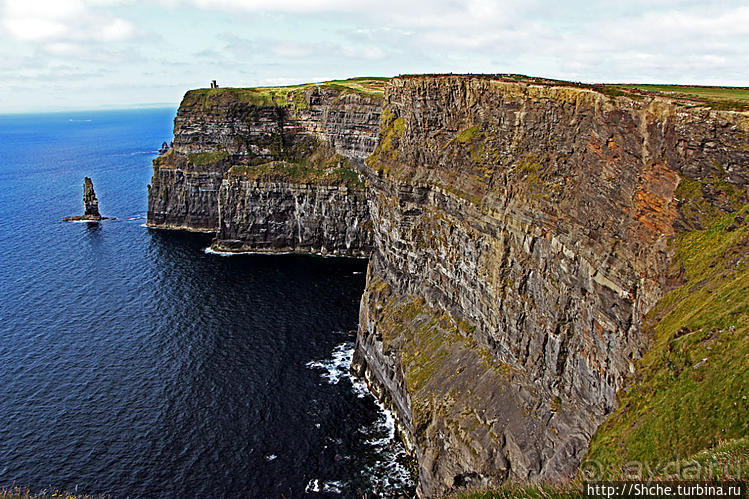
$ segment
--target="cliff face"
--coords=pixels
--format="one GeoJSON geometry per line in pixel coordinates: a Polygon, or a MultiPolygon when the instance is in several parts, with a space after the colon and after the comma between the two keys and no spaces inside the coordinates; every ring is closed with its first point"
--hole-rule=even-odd
{"type": "Polygon", "coordinates": [[[678,269],[668,269],[674,254],[669,242],[678,231],[700,227],[700,210],[729,211],[745,204],[749,173],[749,120],[745,114],[689,109],[655,98],[636,100],[610,97],[587,89],[467,77],[401,77],[387,85],[379,146],[368,160],[369,199],[375,245],[361,307],[355,366],[382,397],[390,400],[420,464],[419,493],[429,496],[463,484],[495,482],[502,479],[555,479],[574,473],[596,428],[615,405],[615,396],[649,344],[641,330],[643,315],[682,277],[678,269]]]}
{"type": "Polygon", "coordinates": [[[235,251],[306,251],[317,250],[356,255],[364,254],[370,246],[371,234],[358,232],[369,228],[363,181],[359,176],[364,160],[374,149],[377,139],[383,82],[373,80],[356,80],[333,84],[267,89],[202,89],[187,93],[176,116],[172,151],[154,160],[154,173],[149,192],[148,226],[217,232],[216,249],[235,251]],[[324,206],[342,206],[338,215],[324,206]],[[252,213],[242,209],[252,205],[252,213]],[[268,185],[268,191],[258,185],[268,185]]]}
{"type": "Polygon", "coordinates": [[[350,188],[346,186],[334,186],[251,180],[231,175],[222,183],[219,194],[220,222],[217,240],[213,244],[214,249],[221,251],[301,251],[315,253],[367,257],[372,245],[372,234],[366,196],[364,188],[350,188]]]}
{"type": "Polygon", "coordinates": [[[154,172],[149,189],[147,223],[148,227],[191,230],[202,232],[214,232],[217,224],[218,216],[218,192],[223,176],[229,165],[224,158],[208,165],[196,164],[188,160],[187,156],[173,150],[165,155],[154,160],[154,172]]]}
{"type": "MultiPolygon", "coordinates": [[[[738,295],[734,273],[749,256],[745,242],[749,176],[749,115],[714,110],[643,93],[618,96],[564,83],[504,77],[424,76],[395,78],[386,83],[383,102],[381,81],[355,80],[334,84],[268,89],[217,89],[188,92],[177,115],[173,150],[155,160],[148,215],[149,226],[217,232],[213,248],[224,251],[297,251],[359,256],[371,254],[353,366],[397,413],[400,432],[419,463],[419,494],[432,497],[455,487],[519,480],[559,479],[574,474],[596,430],[616,406],[616,392],[628,383],[653,339],[643,320],[651,308],[660,321],[675,309],[689,309],[688,295],[731,287],[731,296],[738,295]],[[693,241],[716,240],[709,265],[695,265],[695,251],[693,241]],[[708,273],[717,274],[693,286],[686,281],[708,273]],[[679,293],[671,302],[664,294],[675,287],[679,293]],[[719,231],[706,230],[721,219],[719,231]]],[[[724,328],[740,314],[744,301],[726,308],[724,328]]],[[[679,319],[668,318],[668,334],[676,339],[683,329],[679,319]]],[[[598,436],[606,451],[623,440],[617,436],[598,436]]],[[[746,333],[741,327],[730,330],[737,345],[746,333]]],[[[715,292],[710,310],[723,307],[715,292]]],[[[657,352],[673,348],[667,339],[657,352]]],[[[688,354],[680,363],[691,367],[688,354]]]]}

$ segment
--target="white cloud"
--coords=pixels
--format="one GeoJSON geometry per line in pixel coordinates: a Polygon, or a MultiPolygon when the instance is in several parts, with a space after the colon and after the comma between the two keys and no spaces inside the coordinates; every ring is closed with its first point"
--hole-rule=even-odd
{"type": "Polygon", "coordinates": [[[61,47],[72,42],[94,41],[99,42],[117,42],[131,39],[137,30],[129,21],[115,17],[100,9],[93,8],[81,0],[6,0],[2,3],[0,25],[9,36],[18,40],[42,43],[42,47],[57,53],[65,52],[61,47]]]}
{"type": "Polygon", "coordinates": [[[603,19],[597,24],[582,27],[576,32],[563,35],[558,41],[548,47],[550,53],[560,59],[565,57],[576,63],[576,74],[586,75],[585,80],[673,82],[678,83],[713,83],[744,84],[747,79],[746,68],[749,63],[749,8],[738,5],[733,7],[724,5],[717,15],[703,4],[687,9],[649,12],[612,19],[603,19]],[[743,82],[735,77],[744,72],[743,82]]]}
{"type": "Polygon", "coordinates": [[[369,60],[381,60],[386,58],[387,54],[383,49],[377,46],[368,46],[354,47],[346,46],[341,49],[341,53],[346,57],[351,58],[355,58],[369,60]]]}
{"type": "Polygon", "coordinates": [[[293,59],[316,59],[327,58],[342,61],[346,59],[357,59],[374,60],[386,58],[386,52],[380,47],[373,45],[342,45],[334,43],[309,43],[281,41],[275,41],[269,40],[264,43],[268,48],[269,52],[275,56],[280,58],[293,59]]]}
{"type": "Polygon", "coordinates": [[[270,51],[274,56],[289,58],[300,58],[312,56],[316,49],[309,44],[286,42],[280,42],[270,46],[270,51]]]}
{"type": "Polygon", "coordinates": [[[80,54],[83,49],[77,44],[66,42],[53,42],[44,45],[45,49],[51,54],[64,57],[71,56],[76,56],[80,54]]]}
{"type": "Polygon", "coordinates": [[[110,20],[99,26],[90,27],[90,35],[93,39],[106,42],[113,42],[126,40],[131,38],[135,32],[134,26],[129,22],[122,19],[115,18],[110,20]]]}
{"type": "Polygon", "coordinates": [[[201,85],[215,77],[228,86],[299,82],[369,74],[387,75],[424,72],[513,72],[585,81],[636,81],[746,85],[749,75],[749,6],[745,0],[630,0],[622,3],[605,0],[568,0],[562,3],[539,0],[27,0],[0,0],[0,58],[18,74],[27,75],[26,87],[37,86],[42,94],[51,78],[59,86],[72,85],[69,73],[80,74],[90,88],[98,85],[114,96],[115,89],[125,97],[134,91],[127,82],[136,79],[146,85],[168,85],[171,90],[201,85]],[[56,81],[54,67],[76,68],[60,71],[56,81]]]}
{"type": "Polygon", "coordinates": [[[428,27],[449,27],[454,26],[473,27],[489,24],[494,26],[511,24],[518,14],[540,3],[540,0],[362,0],[355,1],[346,0],[157,0],[162,4],[175,8],[186,5],[190,5],[207,10],[221,10],[231,12],[274,12],[303,15],[310,14],[328,14],[349,15],[366,22],[374,20],[395,26],[428,27]]]}

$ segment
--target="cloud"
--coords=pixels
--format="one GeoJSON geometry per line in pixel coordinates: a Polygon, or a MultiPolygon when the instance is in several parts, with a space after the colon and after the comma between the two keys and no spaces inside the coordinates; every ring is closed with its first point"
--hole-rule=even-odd
{"type": "Polygon", "coordinates": [[[28,88],[38,87],[41,96],[49,83],[70,86],[78,73],[92,89],[97,85],[111,94],[131,95],[133,80],[158,85],[167,83],[171,89],[187,89],[218,77],[226,85],[293,83],[359,75],[431,72],[513,72],[583,81],[636,81],[746,85],[749,62],[749,7],[745,0],[631,0],[624,2],[577,0],[554,2],[538,0],[7,0],[0,0],[0,58],[17,74],[23,74],[28,88]]]}
{"type": "Polygon", "coordinates": [[[556,42],[548,46],[548,53],[559,59],[565,58],[576,63],[575,73],[580,76],[588,73],[585,79],[622,80],[693,83],[743,83],[735,77],[749,64],[749,8],[738,5],[733,7],[724,5],[719,13],[713,13],[709,7],[698,5],[689,9],[652,11],[618,18],[602,19],[599,23],[581,27],[576,32],[563,34],[556,42]]]}
{"type": "Polygon", "coordinates": [[[353,19],[382,22],[394,26],[429,27],[475,27],[487,24],[495,25],[512,23],[518,14],[536,5],[540,4],[540,0],[362,0],[355,1],[347,0],[157,0],[162,4],[174,8],[182,6],[193,6],[206,10],[216,10],[253,13],[270,12],[299,15],[320,14],[331,14],[349,16],[353,19]]]}
{"type": "Polygon", "coordinates": [[[71,46],[79,42],[119,42],[131,39],[137,31],[134,25],[128,21],[111,15],[80,0],[5,0],[0,8],[2,29],[12,38],[17,40],[38,43],[47,50],[54,53],[72,52],[71,46]]]}
{"type": "Polygon", "coordinates": [[[381,48],[375,45],[345,45],[331,42],[315,43],[291,42],[283,40],[267,40],[259,43],[266,47],[269,53],[277,57],[287,59],[318,59],[323,58],[337,60],[354,59],[375,60],[382,59],[386,56],[386,52],[381,48]]]}

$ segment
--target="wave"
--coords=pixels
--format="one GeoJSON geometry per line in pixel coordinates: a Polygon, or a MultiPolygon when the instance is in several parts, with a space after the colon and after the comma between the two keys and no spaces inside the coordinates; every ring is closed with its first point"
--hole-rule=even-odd
{"type": "Polygon", "coordinates": [[[100,223],[104,222],[117,221],[113,219],[103,219],[99,220],[69,220],[65,222],[72,223],[100,223]]]}
{"type": "Polygon", "coordinates": [[[209,254],[227,257],[231,256],[240,255],[284,255],[293,254],[293,252],[261,252],[253,251],[231,252],[226,252],[215,250],[211,246],[204,248],[204,253],[209,254]]]}
{"type": "MultiPolygon", "coordinates": [[[[314,252],[275,251],[240,251],[232,252],[216,250],[209,246],[204,249],[204,253],[222,256],[249,255],[265,255],[265,256],[298,254],[299,255],[312,255],[325,258],[350,258],[354,259],[367,260],[369,257],[350,256],[344,255],[326,254],[314,252]]],[[[354,272],[354,274],[362,274],[362,272],[354,272]]]]}
{"type": "Polygon", "coordinates": [[[340,380],[350,376],[349,371],[353,357],[354,347],[354,342],[345,342],[335,347],[332,353],[332,358],[318,361],[310,361],[305,365],[310,368],[319,368],[326,371],[320,375],[327,380],[329,384],[338,384],[340,380]]]}
{"type": "Polygon", "coordinates": [[[308,483],[305,489],[305,493],[320,493],[341,494],[342,492],[342,488],[346,486],[343,482],[330,480],[322,482],[322,486],[319,479],[311,479],[308,483]]]}
{"type": "MultiPolygon", "coordinates": [[[[405,490],[416,486],[411,473],[403,463],[409,458],[405,449],[396,437],[396,422],[393,413],[370,392],[365,382],[352,373],[351,366],[354,350],[354,342],[348,341],[338,345],[334,348],[330,358],[322,360],[307,362],[306,367],[314,369],[322,369],[321,377],[327,380],[329,384],[337,384],[343,379],[348,379],[351,384],[352,390],[358,398],[371,398],[379,409],[377,419],[369,425],[359,428],[360,432],[368,438],[365,443],[370,446],[380,458],[373,465],[367,465],[363,471],[376,492],[386,494],[393,490],[405,490]]],[[[315,487],[320,488],[319,481],[313,479],[308,486],[315,481],[315,487]]]]}

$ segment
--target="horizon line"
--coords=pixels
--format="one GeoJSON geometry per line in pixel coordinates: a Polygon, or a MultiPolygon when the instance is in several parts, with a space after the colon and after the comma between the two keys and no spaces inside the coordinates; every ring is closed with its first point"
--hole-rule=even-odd
{"type": "Polygon", "coordinates": [[[126,105],[120,106],[116,104],[96,107],[71,107],[51,109],[46,110],[40,109],[36,109],[21,111],[10,111],[8,112],[0,111],[0,116],[28,115],[29,114],[53,114],[78,113],[112,111],[144,110],[151,109],[179,109],[179,103],[165,103],[144,103],[132,105],[126,105]]]}

